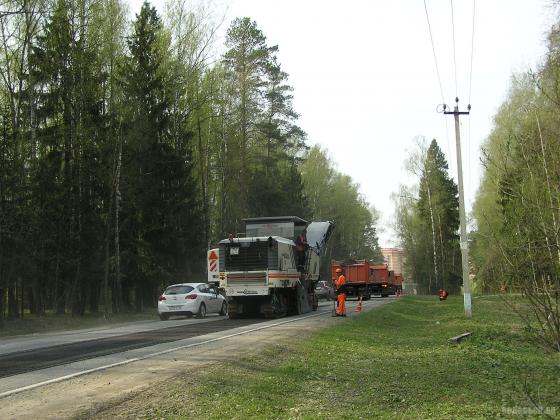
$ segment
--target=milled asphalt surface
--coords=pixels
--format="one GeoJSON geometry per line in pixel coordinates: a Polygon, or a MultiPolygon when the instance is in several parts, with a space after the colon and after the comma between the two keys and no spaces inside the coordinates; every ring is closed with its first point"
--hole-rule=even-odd
{"type": "Polygon", "coordinates": [[[45,347],[13,352],[0,355],[0,379],[18,374],[111,354],[154,345],[236,328],[256,324],[260,320],[250,319],[216,319],[211,321],[191,323],[183,325],[139,332],[134,332],[122,335],[91,339],[45,347]]]}
{"type": "Polygon", "coordinates": [[[172,327],[210,322],[219,319],[227,318],[216,315],[209,315],[204,319],[185,318],[185,317],[172,319],[164,322],[159,320],[143,321],[136,321],[118,325],[103,327],[47,333],[40,333],[21,336],[2,338],[0,341],[0,355],[16,352],[20,352],[61,345],[124,335],[152,331],[172,327]]]}

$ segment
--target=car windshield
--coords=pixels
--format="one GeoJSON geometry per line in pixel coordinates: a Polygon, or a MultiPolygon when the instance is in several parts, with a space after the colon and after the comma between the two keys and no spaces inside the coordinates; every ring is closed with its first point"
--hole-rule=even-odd
{"type": "Polygon", "coordinates": [[[168,287],[164,293],[164,294],[169,295],[186,294],[190,292],[195,289],[191,286],[170,286],[172,287],[168,287]]]}

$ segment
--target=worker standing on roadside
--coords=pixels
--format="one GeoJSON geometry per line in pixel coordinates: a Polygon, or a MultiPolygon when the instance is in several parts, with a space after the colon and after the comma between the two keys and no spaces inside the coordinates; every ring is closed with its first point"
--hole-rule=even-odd
{"type": "Polygon", "coordinates": [[[346,279],[342,272],[341,268],[337,268],[335,271],[337,277],[335,281],[335,286],[337,294],[337,303],[336,316],[346,316],[346,312],[345,303],[346,297],[344,287],[346,283],[346,279]]]}

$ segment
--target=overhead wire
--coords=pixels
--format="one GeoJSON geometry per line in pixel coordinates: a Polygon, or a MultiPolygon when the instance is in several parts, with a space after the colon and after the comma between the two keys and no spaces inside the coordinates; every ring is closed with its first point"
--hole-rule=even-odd
{"type": "Polygon", "coordinates": [[[476,1],[477,0],[473,0],[472,26],[471,45],[471,56],[470,65],[469,86],[469,98],[468,103],[471,104],[472,80],[473,57],[474,55],[474,43],[475,23],[476,1]]]}
{"type": "Polygon", "coordinates": [[[453,0],[450,0],[451,10],[452,31],[453,49],[454,72],[455,81],[455,85],[456,99],[458,96],[458,91],[457,74],[456,55],[455,36],[454,15],[453,0]]]}
{"type": "MultiPolygon", "coordinates": [[[[474,46],[475,23],[476,7],[476,0],[473,0],[472,24],[471,41],[471,58],[470,63],[469,86],[469,90],[468,101],[469,109],[471,104],[472,82],[472,70],[473,66],[474,46]]],[[[471,179],[471,119],[469,114],[468,125],[468,131],[469,129],[468,138],[468,189],[470,194],[472,190],[471,179]]]]}
{"type": "MultiPolygon", "coordinates": [[[[425,11],[431,43],[434,60],[438,82],[442,101],[442,103],[445,107],[445,99],[443,91],[439,69],[435,47],[432,32],[426,0],[424,0],[425,11]]],[[[450,154],[451,150],[450,145],[449,131],[446,117],[444,118],[445,124],[445,128],[447,144],[447,154],[450,159],[450,154]]],[[[448,160],[451,161],[451,159],[448,160]]]]}
{"type": "Polygon", "coordinates": [[[426,0],[424,0],[424,4],[425,10],[428,26],[431,43],[434,59],[436,70],[439,86],[442,99],[442,103],[446,102],[445,101],[443,91],[440,74],[437,59],[434,42],[429,17],[428,11],[426,3],[426,0]]]}

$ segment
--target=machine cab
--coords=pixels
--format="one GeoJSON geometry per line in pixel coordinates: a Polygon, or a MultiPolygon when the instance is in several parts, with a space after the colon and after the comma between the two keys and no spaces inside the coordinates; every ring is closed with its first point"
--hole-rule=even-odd
{"type": "Polygon", "coordinates": [[[285,238],[294,241],[299,234],[305,231],[308,224],[308,222],[296,216],[282,216],[280,217],[269,217],[249,218],[243,219],[245,226],[245,235],[247,238],[254,237],[273,237],[275,236],[285,238]]]}

